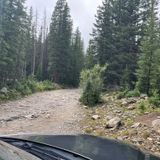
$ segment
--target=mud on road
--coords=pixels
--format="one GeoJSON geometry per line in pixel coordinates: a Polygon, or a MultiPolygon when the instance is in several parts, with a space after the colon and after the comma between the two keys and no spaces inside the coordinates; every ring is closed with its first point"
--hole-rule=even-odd
{"type": "Polygon", "coordinates": [[[0,105],[0,135],[9,134],[33,133],[44,134],[73,134],[82,133],[80,123],[79,123],[83,117],[83,110],[78,101],[80,96],[80,91],[75,89],[67,89],[63,90],[59,90],[41,93],[37,93],[28,97],[18,100],[6,103],[0,105]]]}

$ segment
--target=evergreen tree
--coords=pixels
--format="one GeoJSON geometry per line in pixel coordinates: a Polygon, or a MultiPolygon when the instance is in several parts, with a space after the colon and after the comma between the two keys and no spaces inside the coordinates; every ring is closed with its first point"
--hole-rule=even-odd
{"type": "Polygon", "coordinates": [[[35,60],[35,73],[36,77],[38,80],[42,80],[42,74],[43,60],[43,45],[42,38],[43,35],[42,31],[43,33],[43,29],[41,26],[40,32],[37,43],[36,55],[35,60]]]}
{"type": "Polygon", "coordinates": [[[90,40],[89,43],[88,50],[87,48],[87,53],[85,57],[85,67],[88,69],[90,69],[94,67],[94,66],[97,62],[96,53],[95,52],[95,48],[96,48],[94,43],[95,41],[94,40],[90,40]]]}
{"type": "Polygon", "coordinates": [[[25,61],[25,40],[26,26],[25,22],[26,18],[26,13],[24,7],[24,0],[6,0],[4,1],[0,0],[0,4],[2,4],[1,8],[2,14],[0,15],[1,23],[1,31],[0,45],[1,43],[0,49],[1,47],[0,56],[0,69],[1,79],[5,84],[7,79],[9,81],[9,83],[13,83],[16,79],[20,79],[24,77],[25,61]]]}
{"type": "Polygon", "coordinates": [[[42,75],[43,79],[44,80],[45,80],[49,78],[48,75],[49,77],[48,72],[48,61],[49,63],[48,56],[48,37],[47,32],[48,34],[48,30],[46,27],[46,31],[44,41],[44,43],[43,41],[44,45],[43,50],[44,48],[43,52],[44,50],[43,56],[44,54],[43,59],[43,71],[42,69],[43,77],[42,75]]]}
{"type": "Polygon", "coordinates": [[[29,15],[27,17],[27,26],[26,41],[26,58],[25,56],[26,63],[25,61],[26,65],[26,76],[28,76],[32,74],[32,68],[33,64],[32,63],[34,46],[33,39],[34,36],[32,35],[34,34],[33,31],[33,10],[31,6],[29,13],[29,15]]]}
{"type": "Polygon", "coordinates": [[[79,85],[80,73],[83,67],[84,63],[84,56],[83,41],[81,37],[81,34],[78,28],[77,27],[75,34],[73,35],[72,42],[72,70],[71,74],[72,73],[71,77],[73,78],[72,83],[73,86],[77,87],[79,85]]]}
{"type": "Polygon", "coordinates": [[[61,84],[70,85],[70,73],[72,68],[71,67],[71,45],[72,25],[72,21],[70,16],[69,9],[67,2],[64,0],[58,0],[56,4],[56,6],[52,16],[50,28],[49,39],[49,57],[50,55],[49,62],[49,70],[51,79],[55,82],[61,84]]]}
{"type": "Polygon", "coordinates": [[[155,90],[159,89],[159,85],[157,82],[159,78],[159,64],[160,66],[159,60],[156,59],[159,57],[159,51],[156,50],[160,48],[159,43],[158,29],[157,16],[157,10],[158,2],[155,0],[151,0],[149,1],[150,7],[150,16],[147,29],[146,34],[142,42],[141,48],[141,52],[138,63],[139,69],[138,67],[137,74],[138,78],[137,87],[141,93],[145,93],[149,95],[152,95],[155,90]]]}
{"type": "Polygon", "coordinates": [[[93,34],[92,34],[95,46],[92,52],[97,60],[96,60],[100,65],[109,64],[108,69],[106,72],[105,80],[105,84],[110,85],[120,85],[128,88],[133,88],[135,84],[136,79],[135,72],[137,66],[136,61],[137,63],[137,57],[139,50],[139,43],[140,39],[143,35],[146,18],[142,18],[142,14],[144,17],[146,11],[141,8],[145,6],[144,4],[145,0],[115,0],[116,1],[108,0],[104,0],[103,4],[98,9],[96,18],[96,22],[93,34]],[[142,1],[144,2],[142,6],[142,1]]]}

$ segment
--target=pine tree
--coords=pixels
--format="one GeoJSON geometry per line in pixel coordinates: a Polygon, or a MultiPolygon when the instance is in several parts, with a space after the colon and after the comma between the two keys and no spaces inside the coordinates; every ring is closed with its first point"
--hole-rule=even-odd
{"type": "Polygon", "coordinates": [[[100,65],[109,64],[108,69],[105,76],[105,85],[120,85],[126,88],[133,88],[135,84],[136,79],[135,72],[137,65],[137,57],[139,50],[139,42],[144,33],[143,32],[145,24],[146,18],[142,18],[142,15],[147,17],[144,12],[147,12],[142,9],[142,1],[143,1],[143,5],[145,0],[115,0],[116,1],[108,0],[104,0],[103,4],[99,8],[97,12],[96,20],[96,24],[94,26],[94,31],[92,35],[94,41],[95,47],[93,52],[94,56],[97,60],[96,60],[100,65]]]}
{"type": "Polygon", "coordinates": [[[33,34],[33,10],[31,6],[29,13],[29,15],[27,17],[27,27],[26,42],[26,59],[25,57],[26,63],[26,76],[30,76],[32,73],[32,68],[33,64],[32,66],[33,60],[32,61],[33,57],[33,52],[34,48],[33,37],[34,32],[33,34]]]}
{"type": "Polygon", "coordinates": [[[84,54],[83,41],[81,37],[81,32],[80,34],[79,28],[77,28],[75,34],[73,35],[72,42],[72,70],[71,74],[72,73],[71,77],[73,78],[72,81],[72,85],[76,87],[79,85],[80,73],[83,67],[84,63],[84,54]]]}
{"type": "Polygon", "coordinates": [[[1,56],[0,62],[1,78],[2,82],[8,83],[6,80],[10,81],[8,82],[13,84],[15,80],[18,79],[18,80],[23,78],[25,73],[24,71],[25,67],[24,63],[25,57],[25,41],[24,39],[26,31],[26,27],[25,23],[26,17],[26,13],[24,7],[24,0],[18,1],[20,0],[7,0],[3,1],[1,0],[0,4],[2,4],[1,11],[3,12],[1,16],[0,14],[1,24],[1,46],[0,58],[1,56]]]}
{"type": "Polygon", "coordinates": [[[48,34],[47,19],[46,10],[44,11],[43,26],[43,44],[42,51],[43,49],[42,63],[41,61],[42,65],[42,80],[44,80],[48,79],[48,34]]]}
{"type": "Polygon", "coordinates": [[[43,36],[43,29],[41,26],[40,32],[37,43],[36,55],[35,60],[35,73],[36,77],[38,80],[42,80],[42,74],[43,60],[43,44],[42,40],[43,36]]]}
{"type": "Polygon", "coordinates": [[[156,55],[158,53],[159,55],[159,52],[157,52],[157,49],[159,49],[159,45],[157,25],[157,6],[158,4],[156,0],[151,0],[149,1],[150,7],[150,16],[147,29],[146,34],[142,42],[141,49],[141,54],[139,58],[138,64],[139,68],[137,71],[138,80],[137,85],[137,87],[141,93],[145,93],[149,95],[152,95],[155,90],[158,89],[156,85],[157,80],[155,80],[159,77],[159,73],[157,69],[158,69],[160,64],[159,61],[155,60],[160,56],[156,55]]]}
{"type": "Polygon", "coordinates": [[[69,8],[67,2],[64,0],[58,0],[54,11],[52,17],[50,28],[49,39],[49,57],[50,55],[49,62],[49,68],[50,76],[53,81],[57,83],[66,85],[70,85],[70,78],[69,80],[71,69],[71,45],[72,25],[72,20],[71,20],[69,8]]]}
{"type": "Polygon", "coordinates": [[[89,43],[88,50],[87,48],[87,53],[85,57],[85,68],[89,69],[93,68],[96,63],[97,65],[97,61],[95,49],[96,48],[94,43],[95,41],[94,40],[90,40],[89,43]]]}

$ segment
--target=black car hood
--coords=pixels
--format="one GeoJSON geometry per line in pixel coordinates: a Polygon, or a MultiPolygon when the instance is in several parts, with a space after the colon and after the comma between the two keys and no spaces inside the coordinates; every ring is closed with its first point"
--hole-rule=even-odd
{"type": "Polygon", "coordinates": [[[87,135],[76,135],[78,136],[70,135],[43,135],[17,135],[11,137],[19,138],[32,141],[46,144],[63,148],[72,151],[90,158],[94,160],[160,160],[160,157],[155,156],[144,152],[142,151],[138,148],[134,146],[123,143],[119,141],[103,138],[87,135]]]}
{"type": "Polygon", "coordinates": [[[2,141],[0,141],[0,160],[40,160],[39,158],[32,155],[20,149],[18,149],[18,148],[8,144],[2,141]]]}

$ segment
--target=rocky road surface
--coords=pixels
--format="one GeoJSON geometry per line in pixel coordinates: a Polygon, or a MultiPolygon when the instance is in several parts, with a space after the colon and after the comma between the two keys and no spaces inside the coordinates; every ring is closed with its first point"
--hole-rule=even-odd
{"type": "Polygon", "coordinates": [[[80,91],[75,89],[66,89],[53,91],[48,92],[38,93],[22,99],[2,104],[0,104],[0,135],[13,134],[24,134],[28,133],[41,134],[76,134],[81,132],[80,122],[83,116],[83,110],[78,101],[80,95],[80,91]]]}

